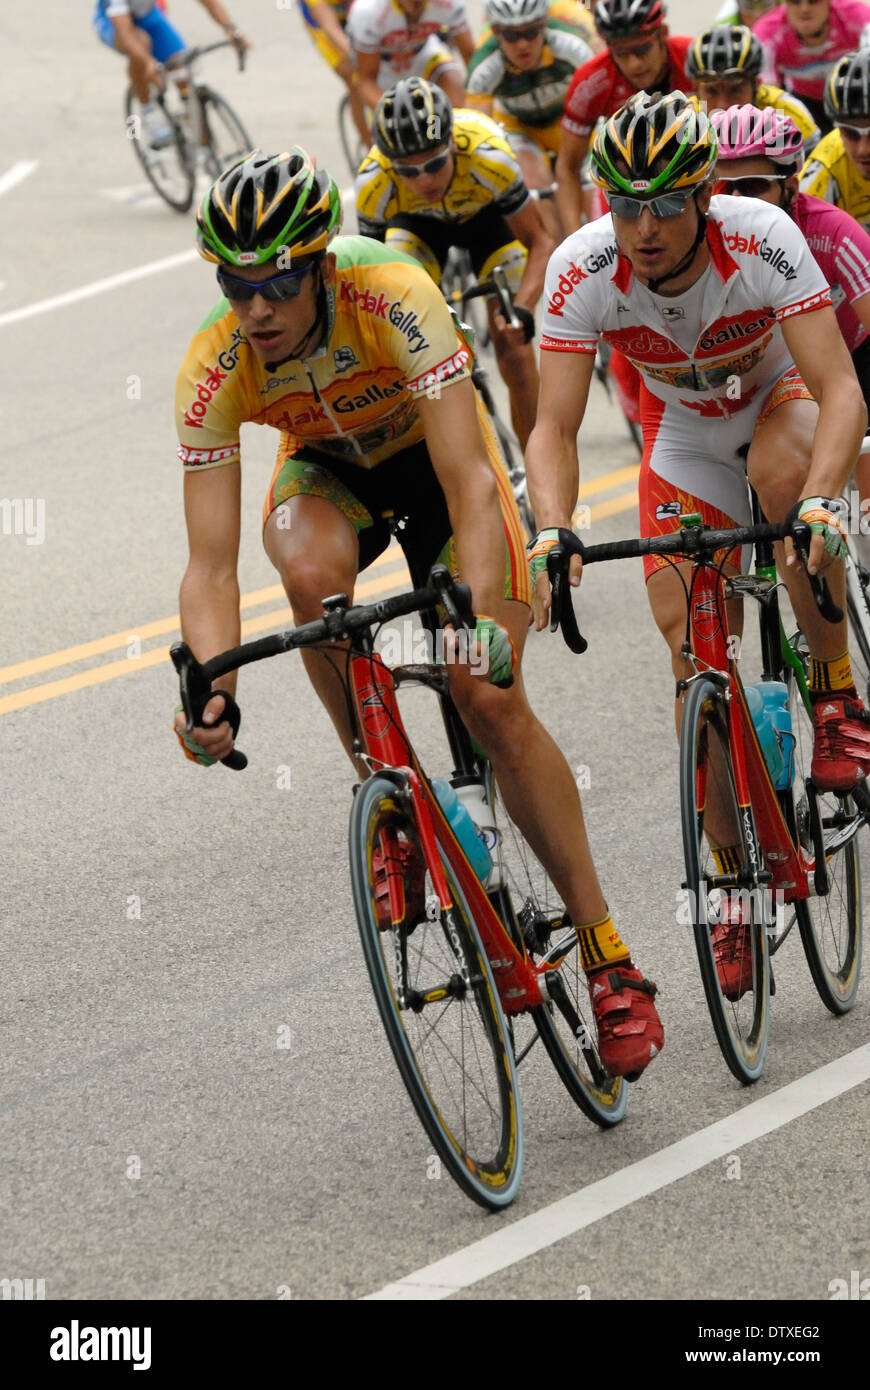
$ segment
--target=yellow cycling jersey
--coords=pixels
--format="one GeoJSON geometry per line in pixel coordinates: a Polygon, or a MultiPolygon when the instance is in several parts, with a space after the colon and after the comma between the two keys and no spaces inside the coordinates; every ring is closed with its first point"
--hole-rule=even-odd
{"type": "Polygon", "coordinates": [[[821,140],[802,169],[799,182],[800,191],[828,202],[848,213],[866,229],[870,230],[870,180],[864,179],[845,150],[841,132],[836,128],[821,140]]]}
{"type": "MultiPolygon", "coordinates": [[[[815,149],[821,137],[821,133],[811,113],[801,100],[792,94],[769,84],[759,84],[752,105],[761,110],[772,108],[791,118],[803,136],[805,156],[815,149]]],[[[700,109],[698,95],[691,95],[691,100],[696,109],[700,109]]]]}
{"type": "Polygon", "coordinates": [[[368,469],[424,437],[414,398],[470,377],[473,354],[436,286],[416,260],[363,237],[336,237],[328,249],[336,254],[336,275],[330,296],[331,322],[325,343],[313,356],[267,367],[251,348],[227,299],[221,300],[192,340],[176,381],[176,418],[180,458],[186,470],[199,471],[239,462],[239,428],[244,421],[270,425],[285,433],[284,455],[306,444],[368,469]]]}
{"type": "Polygon", "coordinates": [[[436,203],[427,202],[415,193],[413,183],[401,178],[392,171],[388,159],[374,146],[361,164],[355,183],[356,207],[360,231],[366,235],[381,237],[392,218],[400,214],[419,214],[444,222],[464,223],[490,206],[509,218],[526,204],[530,196],[517,161],[499,125],[483,113],[458,108],[454,114],[453,137],[455,148],[455,171],[442,200],[436,203]]]}

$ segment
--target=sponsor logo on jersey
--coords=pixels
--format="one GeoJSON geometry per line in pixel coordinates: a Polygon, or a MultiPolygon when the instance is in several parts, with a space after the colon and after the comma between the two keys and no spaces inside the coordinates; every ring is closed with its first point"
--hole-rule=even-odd
{"type": "Polygon", "coordinates": [[[329,421],[323,405],[312,402],[310,406],[295,416],[287,407],[278,416],[267,416],[267,423],[276,428],[292,432],[304,426],[318,425],[329,421]]]}
{"type": "Polygon", "coordinates": [[[633,358],[640,358],[642,363],[649,359],[666,358],[673,362],[681,363],[690,368],[691,364],[686,354],[670,339],[646,326],[640,325],[606,332],[605,336],[609,344],[621,352],[633,358]]]}
{"type": "Polygon", "coordinates": [[[373,383],[363,392],[355,395],[343,394],[336,397],[331,403],[331,408],[337,413],[346,413],[365,408],[380,401],[389,399],[401,393],[403,388],[401,384],[388,385],[383,387],[373,383]]]}
{"type": "Polygon", "coordinates": [[[346,345],[335,349],[333,354],[334,360],[334,366],[336,373],[340,373],[354,366],[360,365],[359,360],[352,347],[346,345]]]}
{"type": "Polygon", "coordinates": [[[184,424],[191,428],[202,428],[205,415],[212,398],[237,364],[239,346],[245,340],[239,327],[233,330],[228,346],[218,354],[216,364],[209,369],[203,382],[197,383],[195,390],[195,398],[184,415],[184,424]]]}
{"type": "Polygon", "coordinates": [[[295,380],[295,373],[288,376],[270,376],[264,385],[258,393],[262,396],[269,395],[271,391],[279,387],[290,383],[295,380]]]}
{"type": "Polygon", "coordinates": [[[431,346],[419,326],[419,317],[416,311],[405,309],[400,300],[390,301],[382,291],[377,295],[367,288],[358,288],[349,281],[342,279],[340,283],[340,302],[353,304],[364,312],[391,323],[408,340],[412,355],[431,346]]]}
{"type": "Polygon", "coordinates": [[[560,275],[556,290],[552,295],[548,304],[548,312],[558,317],[562,317],[566,298],[573,294],[575,286],[582,280],[588,278],[588,272],[570,260],[568,266],[560,275]]]}
{"type": "Polygon", "coordinates": [[[408,390],[415,392],[424,392],[433,387],[450,381],[462,375],[465,368],[471,357],[469,350],[463,347],[459,349],[451,356],[420,376],[406,383],[408,390]]]}
{"type": "Polygon", "coordinates": [[[618,258],[618,249],[615,243],[609,245],[598,255],[591,253],[583,259],[583,267],[591,276],[601,270],[607,268],[618,258]]]}
{"type": "Polygon", "coordinates": [[[831,301],[828,289],[776,312],[775,316],[779,320],[829,304],[831,301]]]}
{"type": "Polygon", "coordinates": [[[766,262],[787,280],[796,279],[797,271],[787,259],[782,249],[769,244],[764,236],[760,239],[753,234],[747,237],[736,233],[725,233],[724,224],[721,220],[719,224],[725,245],[731,250],[743,254],[757,256],[766,262]]]}
{"type": "Polygon", "coordinates": [[[237,444],[211,449],[201,449],[180,445],[177,452],[180,460],[188,467],[202,466],[216,463],[235,456],[239,453],[239,445],[237,444]]]}
{"type": "Polygon", "coordinates": [[[729,320],[718,320],[709,326],[699,341],[698,348],[701,352],[710,353],[721,347],[742,339],[753,339],[769,331],[775,322],[774,312],[766,313],[762,310],[742,313],[729,320]]]}

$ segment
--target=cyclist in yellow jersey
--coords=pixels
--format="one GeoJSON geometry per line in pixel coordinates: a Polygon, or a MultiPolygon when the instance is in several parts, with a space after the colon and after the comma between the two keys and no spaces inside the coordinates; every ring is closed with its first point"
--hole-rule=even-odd
{"type": "Polygon", "coordinates": [[[534,330],[533,310],[541,292],[547,261],[555,246],[525,185],[516,159],[497,124],[484,115],[467,110],[452,111],[445,93],[420,78],[400,82],[380,100],[372,118],[374,145],[359,170],[356,182],[356,205],[360,231],[414,256],[438,283],[451,246],[468,248],[476,276],[485,280],[497,263],[505,268],[523,329],[511,328],[497,311],[495,301],[488,306],[493,345],[499,369],[509,391],[513,428],[523,448],[533,426],[538,392],[538,376],[531,340],[534,330]]]}
{"type": "Polygon", "coordinates": [[[695,85],[696,93],[692,100],[696,110],[702,102],[708,114],[734,106],[751,105],[760,110],[772,108],[791,118],[803,137],[805,151],[812,151],[821,139],[821,133],[811,113],[799,98],[777,87],[758,82],[765,55],[762,46],[749,27],[741,25],[718,25],[704,31],[690,44],[686,59],[686,72],[695,85]]]}
{"type": "Polygon", "coordinates": [[[800,191],[838,206],[870,231],[870,49],[864,48],[846,55],[835,65],[826,82],[824,100],[826,113],[835,124],[835,128],[821,140],[804,166],[799,181],[800,191]]]}
{"type": "Polygon", "coordinates": [[[345,31],[351,0],[298,0],[301,15],[311,38],[317,50],[327,63],[345,83],[348,89],[354,121],[361,139],[367,143],[368,129],[364,104],[359,93],[358,78],[351,45],[345,31]]]}
{"type": "MultiPolygon", "coordinates": [[[[443,555],[470,586],[476,621],[470,661],[460,661],[456,638],[446,640],[449,689],[465,723],[492,761],[506,807],[551,876],[575,924],[593,995],[602,1058],[611,1075],[638,1075],[663,1045],[651,986],[634,966],[604,902],[587,841],[577,788],[568,764],[527,703],[519,663],[529,623],[530,588],[516,503],[470,379],[470,350],[433,281],[412,260],[363,237],[340,238],[341,195],[333,180],[299,148],[276,157],[254,151],[222,174],[205,196],[197,218],[197,247],[216,267],[224,299],[193,339],[178,377],[176,409],[190,555],[180,594],[182,634],[200,662],[239,643],[240,424],[269,423],[282,431],[264,518],[264,546],[284,585],[297,624],[321,616],[323,596],[340,591],[352,596],[358,573],[386,548],[392,536],[382,513],[392,510],[415,584],[424,583],[432,563],[443,555]],[[511,688],[495,688],[513,672],[511,688]]],[[[234,676],[207,702],[202,725],[188,731],[179,711],[173,725],[188,757],[207,766],[233,748],[234,676]]],[[[351,758],[352,741],[344,693],[333,663],[346,655],[338,649],[304,652],[306,669],[351,758]]],[[[425,872],[419,856],[405,866],[411,879],[425,872]]]]}
{"type": "MultiPolygon", "coordinates": [[[[546,0],[486,0],[485,13],[493,29],[478,45],[471,60],[466,81],[468,107],[486,112],[502,124],[528,187],[533,190],[548,187],[554,183],[553,165],[559,150],[565,97],[575,70],[594,56],[591,46],[570,26],[555,19],[546,0]]],[[[564,234],[557,208],[553,202],[541,202],[541,212],[550,234],[559,240],[564,234]]]]}

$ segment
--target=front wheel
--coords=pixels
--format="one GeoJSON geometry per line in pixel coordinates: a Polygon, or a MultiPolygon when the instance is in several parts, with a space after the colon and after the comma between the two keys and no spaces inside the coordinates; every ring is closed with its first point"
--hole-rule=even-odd
{"type": "Polygon", "coordinates": [[[744,1084],[754,1082],[762,1073],[768,1042],[770,1003],[770,978],[764,906],[757,891],[749,889],[761,859],[751,806],[738,806],[732,758],[727,706],[718,687],[711,680],[699,679],[689,685],[683,708],[680,741],[681,816],[689,910],[706,999],[719,1046],[732,1073],[744,1084]],[[714,857],[712,846],[718,849],[719,865],[714,857]]]}
{"type": "Polygon", "coordinates": [[[165,124],[165,131],[152,140],[149,135],[141,103],[131,88],[127,91],[125,112],[127,134],[146,176],[159,195],[173,210],[183,213],[188,211],[192,203],[195,183],[195,165],[184,132],[180,97],[174,84],[169,82],[165,92],[158,94],[155,104],[165,124]]]}
{"type": "Polygon", "coordinates": [[[250,137],[236,112],[224,98],[210,89],[200,89],[200,97],[209,153],[209,174],[216,179],[221,173],[253,148],[250,137]]]}
{"type": "Polygon", "coordinates": [[[439,851],[453,906],[442,911],[422,850],[419,835],[402,790],[386,777],[374,776],[357,789],[350,817],[350,856],[353,896],[364,954],[376,1001],[399,1071],[419,1117],[437,1153],[459,1186],[480,1205],[493,1209],[505,1208],[515,1197],[520,1181],[523,1157],[520,1108],[513,1052],[487,958],[464,896],[440,844],[439,851]],[[392,898],[382,862],[388,863],[393,880],[392,898]]]}

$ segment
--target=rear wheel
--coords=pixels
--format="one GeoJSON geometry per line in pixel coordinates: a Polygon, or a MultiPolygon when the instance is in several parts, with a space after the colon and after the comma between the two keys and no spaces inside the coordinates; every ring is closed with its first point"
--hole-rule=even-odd
{"type": "Polygon", "coordinates": [[[182,102],[174,83],[168,82],[166,91],[157,95],[156,102],[166,122],[167,135],[157,146],[150,144],[144,121],[142,104],[130,87],[127,92],[125,109],[127,134],[146,176],[161,198],[174,210],[183,213],[189,210],[192,202],[195,182],[195,169],[182,124],[182,102]]]}
{"type": "Polygon", "coordinates": [[[623,1078],[607,1075],[598,1051],[595,1024],[585,974],[581,964],[576,931],[566,920],[565,910],[545,869],[506,812],[491,769],[487,767],[487,791],[499,843],[491,850],[499,862],[503,887],[498,896],[503,921],[511,923],[536,963],[546,963],[558,978],[549,1001],[531,1012],[539,1035],[558,1074],[576,1104],[595,1123],[607,1129],[624,1118],[629,1087],[623,1078]]]}
{"type": "Polygon", "coordinates": [[[206,88],[199,91],[208,141],[210,173],[216,179],[224,170],[241,158],[253,148],[250,137],[236,112],[224,98],[212,90],[206,88]]]}
{"type": "Polygon", "coordinates": [[[480,1205],[495,1209],[509,1205],[519,1188],[523,1159],[520,1111],[513,1052],[489,964],[464,897],[440,845],[439,850],[453,906],[443,912],[425,861],[415,823],[406,806],[404,794],[390,779],[375,776],[362,785],[355,796],[350,817],[350,855],[353,895],[365,959],[380,1013],[402,1079],[432,1144],[459,1186],[480,1205]],[[375,855],[401,867],[393,872],[393,901],[384,892],[388,879],[375,871],[375,855]]]}
{"type": "Polygon", "coordinates": [[[760,854],[751,807],[740,807],[737,801],[726,704],[714,682],[702,678],[690,684],[684,702],[680,740],[681,816],[689,907],[705,995],[719,1046],[732,1073],[745,1085],[758,1079],[762,1072],[768,1043],[770,982],[764,906],[757,893],[747,890],[754,878],[750,858],[760,854]],[[710,844],[727,849],[728,872],[719,872],[710,844]],[[727,926],[729,966],[721,963],[725,948],[713,942],[727,926]]]}
{"type": "Polygon", "coordinates": [[[367,153],[367,149],[360,137],[352,112],[349,96],[346,92],[341,98],[338,111],[338,121],[340,141],[350,174],[351,179],[355,179],[361,164],[367,153]]]}
{"type": "Polygon", "coordinates": [[[794,673],[788,667],[789,704],[795,741],[795,774],[793,791],[798,834],[807,854],[825,856],[829,891],[823,896],[813,896],[793,904],[812,979],[825,1006],[836,1016],[850,1011],[856,1001],[860,980],[863,926],[858,830],[862,824],[852,799],[831,793],[818,793],[809,782],[813,747],[813,724],[794,673]]]}

